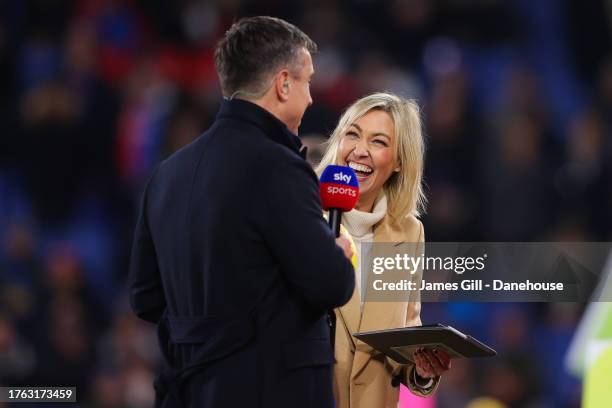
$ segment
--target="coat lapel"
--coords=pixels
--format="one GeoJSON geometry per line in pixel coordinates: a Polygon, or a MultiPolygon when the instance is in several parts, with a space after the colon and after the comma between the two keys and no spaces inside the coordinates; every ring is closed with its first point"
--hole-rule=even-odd
{"type": "Polygon", "coordinates": [[[360,298],[359,289],[357,285],[355,285],[354,293],[349,302],[344,305],[338,309],[340,316],[344,323],[344,324],[351,335],[350,338],[352,342],[353,350],[355,347],[355,340],[351,334],[358,332],[360,324],[361,317],[360,308],[360,298]]]}
{"type": "MultiPolygon", "coordinates": [[[[393,320],[396,312],[391,308],[402,305],[401,304],[385,302],[365,302],[361,319],[357,316],[359,320],[358,330],[352,332],[362,332],[385,329],[393,326],[393,320]]],[[[374,242],[377,243],[397,243],[398,246],[402,242],[397,242],[401,235],[394,232],[391,227],[386,216],[374,229],[374,242]]],[[[371,346],[353,338],[356,343],[356,351],[351,374],[351,378],[355,378],[365,367],[370,357],[371,346]]],[[[359,303],[357,306],[357,313],[359,313],[359,303]]]]}
{"type": "MultiPolygon", "coordinates": [[[[364,310],[362,316],[360,301],[360,295],[358,285],[355,285],[354,293],[349,302],[339,308],[339,314],[350,334],[365,330],[361,328],[363,317],[365,314],[366,308],[370,308],[368,304],[364,304],[364,310]]],[[[384,218],[374,227],[374,242],[392,242],[394,237],[387,226],[384,218]]],[[[352,346],[355,347],[355,339],[351,335],[352,346]]]]}

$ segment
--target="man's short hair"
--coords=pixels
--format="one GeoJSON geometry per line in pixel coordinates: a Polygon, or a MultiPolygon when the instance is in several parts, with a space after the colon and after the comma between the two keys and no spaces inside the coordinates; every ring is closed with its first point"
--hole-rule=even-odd
{"type": "Polygon", "coordinates": [[[303,65],[304,61],[300,58],[300,49],[304,48],[313,54],[318,47],[305,33],[295,26],[283,20],[277,18],[264,16],[256,16],[242,19],[232,25],[218,44],[215,53],[215,64],[221,87],[224,96],[229,97],[239,92],[260,98],[270,86],[273,73],[285,67],[296,73],[303,65]]]}

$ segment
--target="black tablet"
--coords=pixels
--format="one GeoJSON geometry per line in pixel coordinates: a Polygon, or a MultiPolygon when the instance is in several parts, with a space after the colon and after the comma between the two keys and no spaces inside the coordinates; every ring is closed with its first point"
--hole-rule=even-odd
{"type": "Polygon", "coordinates": [[[357,333],[353,334],[357,338],[401,364],[413,363],[412,355],[419,348],[442,349],[452,358],[492,357],[496,355],[496,351],[482,342],[451,327],[439,324],[357,333]]]}

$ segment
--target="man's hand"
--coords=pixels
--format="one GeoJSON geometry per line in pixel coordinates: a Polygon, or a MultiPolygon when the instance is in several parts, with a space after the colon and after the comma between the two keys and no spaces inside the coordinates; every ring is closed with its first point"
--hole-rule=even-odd
{"type": "Polygon", "coordinates": [[[437,377],[450,369],[451,365],[451,360],[447,353],[439,349],[433,349],[433,351],[425,348],[421,348],[412,354],[416,365],[416,372],[418,376],[425,379],[437,377]]]}
{"type": "Polygon", "coordinates": [[[342,235],[339,236],[341,237],[336,238],[336,243],[343,251],[346,258],[350,261],[352,258],[353,254],[353,250],[351,249],[351,245],[348,239],[342,235]]]}

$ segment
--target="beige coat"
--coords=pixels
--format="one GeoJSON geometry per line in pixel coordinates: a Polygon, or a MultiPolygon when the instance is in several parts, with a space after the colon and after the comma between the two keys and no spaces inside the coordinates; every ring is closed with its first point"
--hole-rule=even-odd
{"type": "MultiPolygon", "coordinates": [[[[412,381],[413,366],[401,366],[374,350],[369,346],[353,337],[350,333],[420,325],[420,303],[418,297],[405,302],[365,302],[361,314],[359,296],[356,291],[350,301],[342,307],[336,310],[337,321],[335,343],[335,355],[337,361],[334,372],[334,391],[337,408],[396,408],[399,397],[399,388],[391,385],[392,376],[406,369],[407,385],[414,394],[425,396],[412,381]]],[[[398,243],[405,242],[424,242],[423,224],[413,216],[406,218],[399,223],[390,221],[388,215],[374,226],[374,242],[398,243]]],[[[439,379],[437,379],[434,386],[426,395],[431,394],[437,386],[439,379]]],[[[416,278],[421,279],[421,271],[416,278]]]]}

